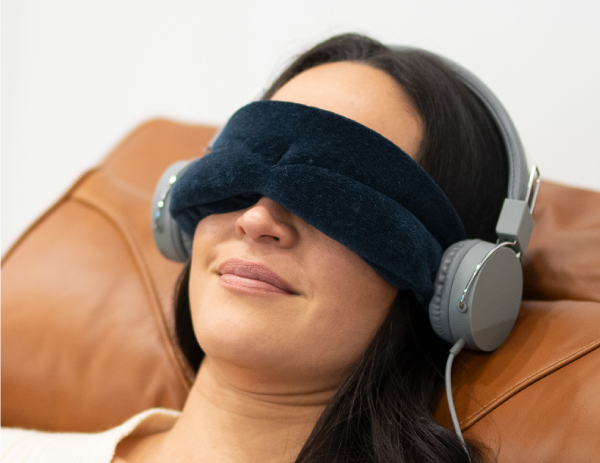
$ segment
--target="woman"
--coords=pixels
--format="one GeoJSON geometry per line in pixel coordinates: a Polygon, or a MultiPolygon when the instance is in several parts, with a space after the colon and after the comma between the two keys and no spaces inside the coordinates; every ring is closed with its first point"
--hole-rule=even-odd
{"type": "MultiPolygon", "coordinates": [[[[399,292],[352,252],[264,196],[254,206],[240,211],[207,216],[196,227],[190,273],[184,272],[178,302],[178,329],[183,348],[193,368],[199,368],[198,379],[182,417],[207,415],[201,399],[212,384],[224,382],[238,393],[251,394],[252,413],[269,417],[268,426],[251,425],[268,438],[262,448],[259,440],[252,440],[250,446],[264,461],[267,455],[289,461],[371,461],[460,461],[467,458],[456,436],[433,422],[430,409],[438,398],[448,346],[433,336],[423,311],[410,292],[399,292]],[[280,296],[262,298],[259,289],[218,265],[241,257],[238,273],[244,274],[246,261],[263,263],[289,282],[290,292],[310,295],[283,302],[280,296]],[[216,274],[227,291],[218,291],[216,274]],[[230,366],[225,373],[216,358],[230,366]],[[283,314],[278,313],[282,304],[287,308],[283,314]]],[[[484,109],[437,59],[423,52],[409,51],[394,52],[369,39],[351,34],[330,39],[302,55],[278,78],[263,99],[293,102],[328,110],[359,122],[386,137],[419,162],[440,185],[460,215],[468,236],[491,240],[506,189],[507,165],[499,136],[484,109]]],[[[228,446],[240,452],[244,445],[228,446]]]]}
{"type": "MultiPolygon", "coordinates": [[[[113,461],[484,461],[487,452],[483,444],[468,443],[468,456],[456,434],[434,422],[431,410],[440,397],[448,345],[433,333],[422,306],[426,298],[416,291],[400,290],[358,254],[265,195],[243,209],[208,215],[194,225],[192,257],[181,278],[177,299],[177,329],[182,349],[198,376],[180,417],[172,424],[134,432],[119,442],[113,461]]],[[[275,82],[263,99],[318,108],[357,122],[393,142],[428,172],[452,203],[468,237],[495,240],[494,230],[507,187],[507,162],[500,137],[486,110],[437,58],[419,50],[393,51],[372,40],[358,35],[344,35],[328,40],[299,57],[275,82]]]]}

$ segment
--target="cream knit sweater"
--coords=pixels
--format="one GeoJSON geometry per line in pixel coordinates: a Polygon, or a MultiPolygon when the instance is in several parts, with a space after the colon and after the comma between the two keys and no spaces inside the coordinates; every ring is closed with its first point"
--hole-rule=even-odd
{"type": "Polygon", "coordinates": [[[151,409],[138,414],[119,426],[100,433],[63,433],[45,432],[12,428],[2,428],[0,435],[1,440],[0,461],[6,463],[110,463],[113,458],[117,444],[125,437],[132,435],[139,436],[149,435],[171,429],[180,414],[178,411],[163,409],[151,409]]]}

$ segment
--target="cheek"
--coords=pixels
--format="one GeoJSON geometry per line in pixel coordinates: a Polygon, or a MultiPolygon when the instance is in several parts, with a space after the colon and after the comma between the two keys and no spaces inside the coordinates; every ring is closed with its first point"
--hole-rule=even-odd
{"type": "Polygon", "coordinates": [[[213,238],[215,235],[210,233],[206,233],[201,225],[202,221],[198,225],[194,238],[190,271],[189,288],[189,293],[190,303],[193,309],[194,302],[206,291],[206,286],[209,280],[209,276],[207,269],[216,245],[213,238]]]}
{"type": "Polygon", "coordinates": [[[315,322],[306,325],[310,328],[305,331],[305,338],[303,342],[305,359],[307,368],[314,367],[323,372],[339,372],[343,378],[366,350],[387,315],[387,307],[374,311],[370,310],[365,306],[353,306],[340,300],[338,305],[329,305],[327,316],[316,317],[315,322]]]}
{"type": "Polygon", "coordinates": [[[215,299],[215,292],[217,288],[218,279],[214,272],[217,270],[213,268],[221,246],[228,240],[234,218],[229,218],[227,214],[209,216],[199,222],[194,235],[193,247],[189,283],[189,298],[193,324],[197,337],[199,333],[198,329],[204,327],[211,320],[210,313],[219,313],[218,306],[219,301],[215,299]]]}
{"type": "Polygon", "coordinates": [[[314,339],[308,343],[310,350],[317,356],[329,355],[340,367],[353,364],[367,348],[379,328],[385,319],[398,291],[384,280],[367,264],[355,254],[335,241],[332,249],[312,253],[312,264],[311,273],[314,277],[313,282],[314,291],[310,295],[310,308],[307,314],[310,320],[309,324],[311,328],[307,331],[314,339]]]}

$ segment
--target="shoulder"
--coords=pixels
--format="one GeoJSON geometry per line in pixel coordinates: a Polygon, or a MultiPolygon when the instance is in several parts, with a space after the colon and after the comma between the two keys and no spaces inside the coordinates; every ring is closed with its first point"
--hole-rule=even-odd
{"type": "Polygon", "coordinates": [[[114,456],[116,446],[124,438],[133,434],[141,436],[148,435],[167,430],[172,427],[179,415],[177,411],[162,409],[151,409],[136,415],[121,425],[100,433],[65,433],[47,432],[10,428],[1,428],[1,443],[0,460],[4,463],[27,463],[31,462],[42,463],[58,462],[65,463],[77,462],[88,463],[110,463],[114,456]]]}

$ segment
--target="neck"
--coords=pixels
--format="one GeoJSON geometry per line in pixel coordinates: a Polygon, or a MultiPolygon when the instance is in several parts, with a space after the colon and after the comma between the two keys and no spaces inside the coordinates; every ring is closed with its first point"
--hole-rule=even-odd
{"type": "Polygon", "coordinates": [[[181,416],[177,423],[163,441],[163,449],[174,461],[247,462],[293,462],[315,425],[318,418],[336,391],[336,387],[319,387],[315,385],[310,389],[301,390],[279,383],[268,386],[245,380],[242,373],[205,358],[202,364],[181,416]]]}

